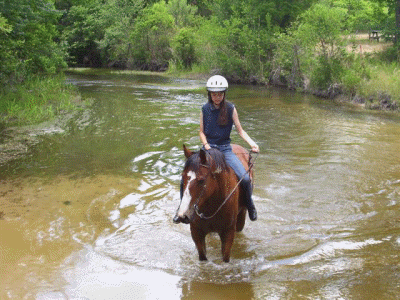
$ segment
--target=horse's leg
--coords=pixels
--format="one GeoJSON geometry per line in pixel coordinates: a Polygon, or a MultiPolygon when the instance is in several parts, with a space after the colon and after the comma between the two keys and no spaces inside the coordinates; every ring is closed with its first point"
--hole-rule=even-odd
{"type": "Polygon", "coordinates": [[[234,239],[235,233],[235,228],[233,227],[229,229],[220,234],[222,251],[223,261],[225,262],[229,262],[230,260],[230,254],[234,239]]]}
{"type": "Polygon", "coordinates": [[[191,235],[194,242],[198,251],[199,259],[201,261],[205,261],[207,260],[206,253],[206,245],[205,240],[206,234],[202,231],[192,226],[190,227],[191,231],[191,235]]]}
{"type": "Polygon", "coordinates": [[[241,208],[238,214],[237,220],[236,231],[238,232],[242,231],[245,225],[246,217],[246,213],[247,209],[245,208],[241,208]]]}

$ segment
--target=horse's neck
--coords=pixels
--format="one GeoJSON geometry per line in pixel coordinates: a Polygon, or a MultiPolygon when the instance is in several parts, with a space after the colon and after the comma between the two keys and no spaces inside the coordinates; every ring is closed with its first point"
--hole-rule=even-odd
{"type": "Polygon", "coordinates": [[[223,200],[230,195],[235,188],[237,184],[237,177],[233,170],[231,169],[229,169],[227,174],[224,176],[220,176],[222,177],[219,183],[223,200]]]}

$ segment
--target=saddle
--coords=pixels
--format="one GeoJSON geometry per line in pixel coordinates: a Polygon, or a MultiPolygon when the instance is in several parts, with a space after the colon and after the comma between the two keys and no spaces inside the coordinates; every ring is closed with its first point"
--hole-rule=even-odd
{"type": "MultiPolygon", "coordinates": [[[[243,147],[239,145],[235,144],[231,144],[232,148],[233,153],[234,152],[241,162],[246,170],[250,170],[249,169],[252,163],[252,158],[250,153],[243,147]]],[[[253,183],[253,169],[251,169],[250,172],[250,178],[253,183]]]]}

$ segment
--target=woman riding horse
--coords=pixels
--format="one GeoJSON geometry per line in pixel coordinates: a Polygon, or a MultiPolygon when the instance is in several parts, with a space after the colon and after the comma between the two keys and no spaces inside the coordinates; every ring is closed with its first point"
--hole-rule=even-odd
{"type": "Polygon", "coordinates": [[[236,108],[233,104],[225,100],[226,92],[228,88],[228,82],[223,76],[215,75],[210,78],[207,82],[208,98],[208,102],[202,108],[200,116],[200,139],[205,150],[215,148],[219,150],[224,154],[226,162],[232,168],[239,179],[242,179],[241,186],[244,189],[246,197],[246,205],[249,215],[250,220],[255,221],[257,218],[257,214],[252,197],[252,188],[250,176],[238,158],[232,151],[230,133],[234,124],[239,134],[250,146],[253,152],[259,152],[259,147],[249,136],[243,129],[240,122],[236,108]]]}
{"type": "Polygon", "coordinates": [[[221,236],[223,260],[228,263],[230,257],[230,253],[235,233],[242,230],[245,224],[246,208],[252,221],[257,220],[257,213],[252,200],[251,169],[249,162],[250,157],[243,147],[231,144],[230,134],[234,124],[241,137],[250,145],[253,152],[259,152],[259,147],[242,128],[234,105],[225,101],[225,93],[228,87],[228,83],[224,77],[218,75],[210,78],[207,83],[208,96],[209,100],[202,108],[200,120],[200,137],[203,147],[199,152],[193,153],[184,146],[184,152],[187,159],[182,175],[180,195],[181,203],[173,220],[175,224],[181,222],[190,224],[192,238],[196,245],[200,260],[206,260],[206,253],[205,236],[211,232],[216,232],[221,236]]]}

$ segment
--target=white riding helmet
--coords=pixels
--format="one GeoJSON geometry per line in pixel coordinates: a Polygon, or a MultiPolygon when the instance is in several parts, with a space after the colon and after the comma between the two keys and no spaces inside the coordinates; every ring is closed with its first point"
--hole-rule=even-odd
{"type": "Polygon", "coordinates": [[[219,92],[226,91],[228,88],[228,83],[226,79],[222,76],[218,75],[215,75],[208,79],[206,86],[208,91],[213,92],[219,92]]]}

